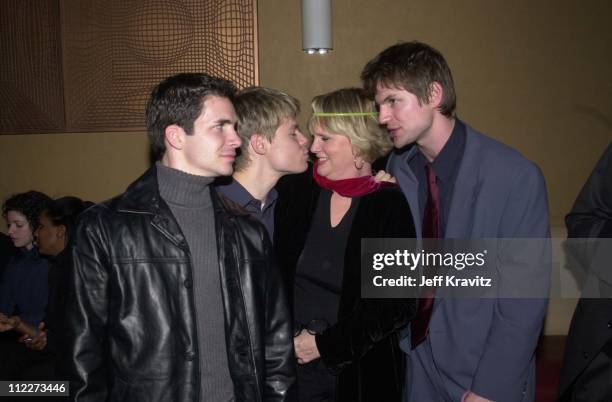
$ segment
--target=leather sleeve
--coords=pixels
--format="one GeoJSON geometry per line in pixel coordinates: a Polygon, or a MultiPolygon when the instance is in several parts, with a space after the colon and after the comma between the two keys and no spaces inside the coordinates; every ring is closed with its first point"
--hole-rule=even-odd
{"type": "Polygon", "coordinates": [[[296,366],[293,344],[292,321],[284,285],[272,249],[271,243],[267,235],[261,233],[264,244],[264,259],[270,263],[267,265],[266,286],[265,360],[266,368],[265,390],[264,397],[266,402],[281,401],[286,402],[295,400],[294,384],[296,379],[296,366]]]}
{"type": "Polygon", "coordinates": [[[108,272],[109,256],[102,245],[107,244],[100,230],[101,226],[91,209],[81,218],[74,237],[75,241],[72,249],[73,263],[68,278],[69,293],[67,298],[66,325],[66,344],[69,349],[66,355],[66,368],[71,380],[70,389],[72,401],[103,401],[107,399],[107,372],[104,352],[106,332],[108,297],[108,272]]]}

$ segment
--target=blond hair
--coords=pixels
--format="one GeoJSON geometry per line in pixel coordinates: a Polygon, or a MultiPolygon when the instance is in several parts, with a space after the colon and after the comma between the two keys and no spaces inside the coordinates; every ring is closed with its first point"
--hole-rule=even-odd
{"type": "Polygon", "coordinates": [[[249,164],[250,160],[248,153],[249,142],[252,135],[259,134],[265,137],[268,141],[272,142],[277,128],[288,119],[297,117],[300,110],[300,105],[297,99],[283,92],[273,89],[261,87],[249,87],[239,92],[236,97],[234,103],[235,109],[238,116],[238,134],[241,139],[241,152],[236,161],[235,170],[240,170],[245,168],[249,164]]]}
{"type": "Polygon", "coordinates": [[[369,99],[363,89],[357,88],[344,88],[329,93],[317,96],[313,100],[311,105],[313,113],[308,124],[311,135],[317,126],[330,132],[346,136],[357,151],[357,155],[370,163],[387,154],[392,148],[392,144],[387,133],[378,122],[375,104],[373,100],[369,99]]]}

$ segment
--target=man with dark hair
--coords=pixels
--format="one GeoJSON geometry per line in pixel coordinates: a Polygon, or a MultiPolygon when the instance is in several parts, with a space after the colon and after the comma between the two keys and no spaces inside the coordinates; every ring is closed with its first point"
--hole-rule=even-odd
{"type": "Polygon", "coordinates": [[[299,101],[290,95],[277,90],[260,87],[251,87],[239,92],[234,102],[239,121],[238,126],[238,134],[241,139],[241,152],[236,161],[234,174],[230,180],[223,179],[217,188],[223,194],[246,209],[266,226],[271,239],[274,239],[274,207],[278,195],[274,187],[281,178],[286,175],[304,172],[307,168],[308,155],[307,140],[300,130],[296,120],[300,109],[299,101]]]}
{"type": "MultiPolygon", "coordinates": [[[[474,130],[455,116],[456,98],[451,72],[442,55],[430,46],[418,41],[391,46],[367,63],[361,75],[365,88],[373,94],[379,107],[379,121],[386,126],[397,151],[390,156],[387,168],[396,178],[410,205],[415,221],[417,235],[426,238],[549,238],[548,210],[545,183],[539,168],[516,151],[474,130]]],[[[534,353],[547,305],[544,293],[541,299],[456,299],[434,298],[436,290],[431,290],[420,299],[418,312],[401,344],[408,356],[409,374],[407,378],[406,401],[532,401],[534,397],[535,370],[534,353]]],[[[526,261],[527,255],[497,255],[501,267],[508,262],[536,267],[534,274],[548,279],[547,265],[526,261]]],[[[542,287],[547,288],[548,281],[544,278],[542,287]]]]}
{"type": "Polygon", "coordinates": [[[72,345],[70,353],[71,393],[75,401],[286,401],[295,376],[290,317],[278,270],[270,257],[271,245],[263,226],[230,201],[217,194],[210,184],[216,176],[232,174],[236,150],[241,144],[235,130],[237,119],[232,101],[236,89],[230,82],[204,74],[180,74],[163,80],[153,91],[147,106],[147,127],[152,146],[161,159],[121,195],[91,208],[82,215],[76,232],[73,253],[74,267],[70,280],[71,291],[68,302],[67,344],[72,345]]]}

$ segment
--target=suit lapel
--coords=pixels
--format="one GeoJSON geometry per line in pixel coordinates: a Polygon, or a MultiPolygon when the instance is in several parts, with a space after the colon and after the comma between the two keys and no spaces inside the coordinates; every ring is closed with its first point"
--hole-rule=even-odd
{"type": "MultiPolygon", "coordinates": [[[[474,205],[478,194],[479,160],[478,155],[480,146],[477,137],[471,128],[466,125],[466,141],[464,153],[459,168],[450,205],[445,238],[461,238],[472,237],[475,215],[474,205]]],[[[387,165],[387,170],[397,178],[399,185],[409,204],[414,221],[417,237],[421,238],[422,226],[418,196],[419,185],[416,177],[409,166],[409,161],[416,155],[417,147],[413,147],[404,153],[391,155],[387,165]]]]}
{"type": "Polygon", "coordinates": [[[402,191],[409,205],[413,218],[417,238],[421,238],[422,233],[422,223],[420,217],[419,199],[418,195],[419,185],[416,177],[409,166],[409,162],[416,154],[418,148],[414,145],[411,149],[401,154],[392,153],[387,164],[387,170],[395,176],[402,191]]]}
{"type": "Polygon", "coordinates": [[[473,234],[475,214],[475,202],[479,191],[478,184],[479,171],[478,154],[479,145],[473,131],[466,124],[466,140],[464,153],[459,166],[455,184],[451,200],[445,235],[446,238],[470,238],[473,234]]]}

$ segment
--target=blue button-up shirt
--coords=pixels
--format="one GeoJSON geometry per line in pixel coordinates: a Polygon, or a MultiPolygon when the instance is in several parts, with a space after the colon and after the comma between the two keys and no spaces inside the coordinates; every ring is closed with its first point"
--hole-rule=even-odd
{"type": "Polygon", "coordinates": [[[274,216],[275,204],[278,197],[277,191],[273,189],[268,193],[266,201],[262,207],[262,202],[252,196],[238,181],[232,179],[227,183],[220,183],[216,185],[216,189],[222,194],[247,210],[252,215],[261,221],[266,228],[272,240],[274,235],[274,216]]]}

